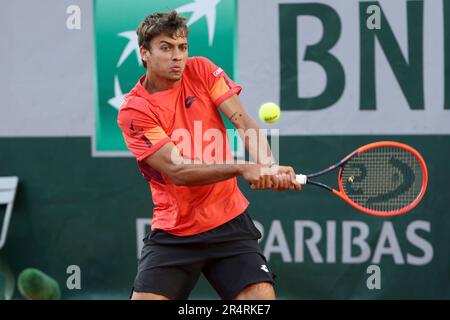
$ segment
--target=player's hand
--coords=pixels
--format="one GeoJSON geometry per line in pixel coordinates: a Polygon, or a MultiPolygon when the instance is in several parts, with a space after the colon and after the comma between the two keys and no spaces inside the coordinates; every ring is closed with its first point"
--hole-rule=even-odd
{"type": "Polygon", "coordinates": [[[292,167],[284,166],[280,166],[276,165],[269,168],[261,166],[256,164],[251,165],[246,167],[246,169],[242,173],[243,178],[247,180],[251,184],[251,189],[257,190],[266,189],[271,189],[275,191],[279,191],[295,189],[295,190],[300,191],[302,186],[296,181],[296,176],[294,171],[292,167]]]}
{"type": "Polygon", "coordinates": [[[296,175],[292,167],[288,166],[273,166],[272,168],[275,173],[272,177],[273,185],[272,190],[276,191],[280,191],[294,189],[297,191],[301,191],[301,184],[296,181],[296,175]]]}
{"type": "Polygon", "coordinates": [[[261,189],[268,188],[269,185],[270,185],[271,188],[271,184],[267,183],[269,182],[267,176],[262,175],[264,172],[262,166],[261,166],[257,164],[250,164],[245,166],[245,167],[242,171],[242,177],[250,183],[252,189],[261,189]]]}
{"type": "Polygon", "coordinates": [[[247,164],[241,172],[242,177],[250,183],[251,189],[257,190],[266,189],[272,189],[274,180],[272,171],[268,170],[264,167],[258,164],[247,164]]]}

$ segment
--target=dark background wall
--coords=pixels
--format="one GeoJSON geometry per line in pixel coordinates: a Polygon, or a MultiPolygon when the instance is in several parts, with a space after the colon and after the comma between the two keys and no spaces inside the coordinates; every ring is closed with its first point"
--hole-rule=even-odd
{"type": "MultiPolygon", "coordinates": [[[[0,74],[0,176],[18,176],[20,180],[7,241],[0,254],[8,260],[16,275],[26,267],[37,267],[57,279],[61,286],[64,299],[127,299],[136,272],[138,232],[137,219],[150,219],[152,210],[150,192],[132,157],[92,157],[92,140],[94,132],[95,75],[92,2],[43,0],[36,3],[23,0],[3,2],[1,11],[0,74]],[[82,8],[82,30],[72,32],[65,27],[66,9],[72,3],[82,8]],[[67,268],[77,264],[81,270],[81,290],[70,290],[66,288],[67,268]]],[[[316,171],[328,166],[363,144],[380,140],[394,140],[409,144],[421,152],[427,163],[429,174],[429,189],[418,207],[406,215],[389,218],[377,218],[359,213],[337,198],[306,186],[301,193],[289,192],[251,191],[243,180],[238,183],[251,204],[249,211],[263,234],[260,244],[277,278],[276,290],[280,298],[289,299],[319,298],[324,299],[368,298],[372,299],[449,298],[449,221],[447,217],[450,200],[449,178],[450,142],[445,122],[449,111],[444,109],[444,57],[443,32],[444,20],[437,16],[436,21],[425,23],[425,48],[437,48],[431,57],[425,52],[425,81],[426,107],[423,113],[415,113],[410,110],[398,86],[392,86],[393,95],[383,95],[384,85],[378,94],[390,98],[390,105],[380,102],[380,108],[389,115],[389,107],[396,108],[389,128],[383,124],[384,116],[361,118],[353,113],[353,119],[367,119],[349,133],[331,121],[346,114],[345,103],[350,100],[352,110],[359,107],[358,77],[356,58],[350,54],[343,61],[348,80],[344,100],[320,115],[306,112],[282,114],[279,161],[305,173],[316,171]],[[381,267],[381,290],[369,290],[366,285],[368,266],[373,264],[381,267]],[[363,230],[368,230],[365,249],[361,250],[356,240],[363,230]],[[347,252],[356,257],[367,254],[356,263],[344,257],[347,252]],[[313,236],[318,236],[316,252],[308,243],[313,236]]],[[[275,44],[271,39],[278,37],[279,17],[276,13],[280,1],[269,1],[255,7],[255,1],[239,1],[239,44],[240,82],[244,87],[242,100],[254,117],[261,102],[280,99],[280,70],[284,61],[280,55],[278,39],[275,44]],[[267,33],[260,24],[264,21],[272,30],[267,33]],[[246,19],[251,9],[256,19],[246,19]]],[[[349,1],[347,5],[328,1],[340,15],[342,21],[352,21],[353,13],[358,14],[359,1],[349,1]]],[[[219,298],[202,277],[191,298],[219,298]]],[[[393,14],[406,6],[406,1],[395,0],[403,4],[393,11],[389,1],[382,2],[393,24],[406,22],[405,15],[394,23],[393,14]]],[[[395,83],[390,64],[383,61],[376,71],[386,75],[386,84],[395,83]]],[[[344,23],[344,44],[353,39],[347,32],[353,25],[344,23]]],[[[337,54],[360,52],[358,45],[352,50],[337,50],[337,54]]],[[[407,42],[404,36],[400,41],[402,48],[407,42]]],[[[334,184],[334,176],[324,180],[334,184]]],[[[14,298],[21,298],[17,290],[14,298]]]]}

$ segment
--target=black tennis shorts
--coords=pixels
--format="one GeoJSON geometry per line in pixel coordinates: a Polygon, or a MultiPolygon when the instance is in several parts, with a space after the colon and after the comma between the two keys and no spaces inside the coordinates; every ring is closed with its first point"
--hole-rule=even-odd
{"type": "Polygon", "coordinates": [[[258,245],[258,240],[262,236],[246,211],[240,215],[226,223],[212,230],[196,235],[179,237],[160,230],[154,230],[143,239],[144,244],[138,264],[138,272],[134,282],[133,291],[138,292],[152,293],[165,296],[171,299],[183,300],[187,299],[202,273],[222,299],[231,300],[243,289],[249,285],[262,282],[274,283],[275,276],[271,271],[258,245]]]}

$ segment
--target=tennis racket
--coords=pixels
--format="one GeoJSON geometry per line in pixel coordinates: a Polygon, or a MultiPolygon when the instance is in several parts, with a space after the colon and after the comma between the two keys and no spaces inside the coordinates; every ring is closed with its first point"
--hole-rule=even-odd
{"type": "Polygon", "coordinates": [[[389,141],[382,141],[365,145],[354,151],[337,163],[322,171],[306,175],[301,174],[296,176],[297,181],[303,185],[307,184],[317,186],[327,190],[338,196],[356,209],[368,214],[379,216],[393,216],[403,214],[415,208],[425,194],[428,180],[427,168],[424,160],[417,150],[405,144],[389,141]],[[339,191],[323,183],[313,180],[315,178],[338,169],[338,181],[339,191]]]}

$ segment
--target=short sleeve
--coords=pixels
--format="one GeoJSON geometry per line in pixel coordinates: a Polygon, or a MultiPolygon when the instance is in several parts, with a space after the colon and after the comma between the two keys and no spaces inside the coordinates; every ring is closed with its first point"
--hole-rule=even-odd
{"type": "Polygon", "coordinates": [[[141,104],[145,102],[129,100],[119,111],[117,122],[122,132],[123,137],[127,147],[139,162],[140,161],[151,155],[167,143],[171,141],[160,125],[156,117],[150,113],[144,112],[141,104]]]}
{"type": "Polygon", "coordinates": [[[212,62],[208,59],[203,57],[196,57],[195,60],[196,67],[202,79],[206,85],[209,95],[216,106],[219,106],[221,103],[235,94],[239,94],[243,88],[238,85],[232,80],[228,76],[223,69],[217,66],[212,62]]]}

